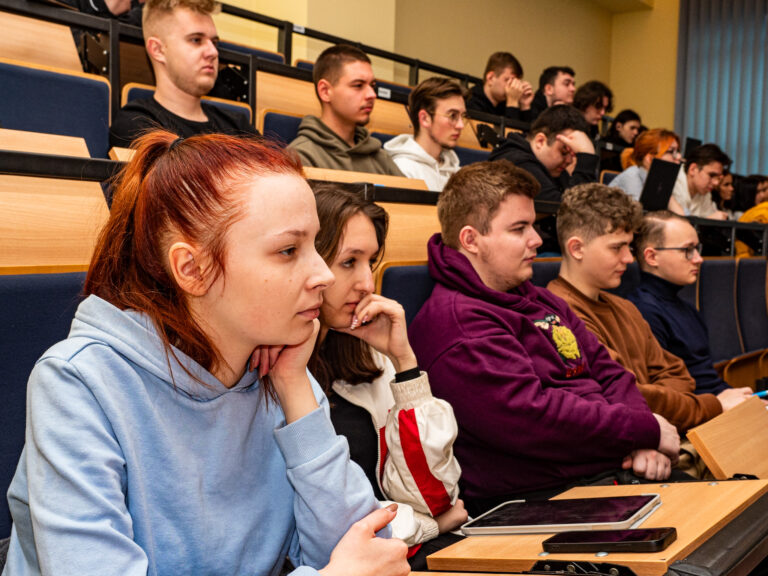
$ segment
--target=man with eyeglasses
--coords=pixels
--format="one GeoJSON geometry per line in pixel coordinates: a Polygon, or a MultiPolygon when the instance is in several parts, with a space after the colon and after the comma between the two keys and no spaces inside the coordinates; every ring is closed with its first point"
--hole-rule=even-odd
{"type": "Polygon", "coordinates": [[[458,83],[445,78],[432,77],[423,81],[409,95],[408,111],[414,134],[400,134],[385,144],[384,149],[388,152],[403,174],[410,178],[424,179],[429,190],[441,191],[451,175],[458,171],[460,167],[459,159],[454,150],[465,126],[466,112],[462,89],[458,83]]]}
{"type": "MultiPolygon", "coordinates": [[[[695,394],[696,384],[682,360],[663,348],[656,339],[649,325],[632,302],[605,291],[618,288],[626,269],[634,260],[632,250],[633,233],[642,223],[642,206],[618,188],[592,183],[571,188],[565,192],[557,217],[557,230],[563,256],[559,277],[548,284],[548,289],[565,300],[610,353],[611,357],[635,375],[637,386],[653,412],[662,416],[675,426],[682,437],[690,428],[703,423],[744,400],[752,392],[748,389],[735,390],[727,387],[717,395],[712,393],[695,394]]],[[[633,467],[659,464],[659,453],[641,453],[633,456],[633,467]]]]}
{"type": "Polygon", "coordinates": [[[712,198],[712,190],[718,186],[723,177],[724,169],[730,166],[731,160],[716,144],[705,144],[696,148],[687,155],[685,166],[685,173],[687,186],[676,186],[673,192],[673,198],[680,204],[686,216],[692,216],[723,220],[728,218],[727,214],[719,210],[712,198]]]}
{"type": "Polygon", "coordinates": [[[727,399],[723,404],[724,410],[729,407],[726,402],[738,403],[748,397],[751,392],[748,388],[733,389],[719,377],[714,368],[710,350],[706,325],[695,307],[679,297],[680,289],[697,281],[702,261],[701,246],[696,231],[687,219],[668,211],[660,211],[646,214],[635,238],[635,250],[641,270],[641,283],[629,296],[650,326],[654,335],[663,348],[682,359],[696,383],[696,394],[714,394],[727,399]]]}

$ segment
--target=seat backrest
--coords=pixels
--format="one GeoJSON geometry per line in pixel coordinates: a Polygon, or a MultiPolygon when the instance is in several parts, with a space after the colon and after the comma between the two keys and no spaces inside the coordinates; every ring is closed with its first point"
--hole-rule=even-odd
{"type": "Polygon", "coordinates": [[[10,532],[11,521],[5,495],[16,468],[24,444],[26,413],[26,386],[29,375],[37,359],[51,346],[67,336],[75,311],[80,301],[85,276],[84,272],[71,273],[14,275],[0,275],[0,363],[3,367],[2,390],[2,401],[0,405],[0,422],[2,426],[0,437],[0,503],[0,538],[7,537],[10,532]]]}
{"type": "Polygon", "coordinates": [[[259,58],[282,64],[284,64],[285,60],[283,54],[267,50],[247,46],[240,44],[230,42],[220,41],[218,46],[223,49],[246,54],[251,54],[259,58]]]}
{"type": "Polygon", "coordinates": [[[603,170],[600,174],[600,183],[606,185],[610,184],[613,179],[621,173],[619,172],[608,170],[603,170]]]}
{"type": "Polygon", "coordinates": [[[99,76],[24,64],[0,58],[0,126],[10,129],[80,137],[85,138],[91,157],[107,158],[110,111],[110,88],[107,80],[99,76]]]}
{"type": "Polygon", "coordinates": [[[768,309],[766,301],[766,273],[767,263],[765,258],[744,258],[737,261],[736,299],[739,323],[744,345],[744,353],[768,348],[768,309]]]}
{"type": "Polygon", "coordinates": [[[459,158],[460,165],[463,166],[474,163],[488,160],[490,152],[488,151],[458,146],[454,148],[454,150],[459,158]]]}
{"type": "Polygon", "coordinates": [[[402,305],[405,311],[406,321],[409,325],[431,294],[435,283],[429,274],[427,264],[411,262],[407,263],[399,262],[392,262],[383,264],[381,272],[381,279],[380,294],[396,301],[402,305]]]}
{"type": "Polygon", "coordinates": [[[262,110],[263,118],[262,126],[263,126],[262,134],[266,137],[286,145],[296,138],[299,126],[302,120],[301,116],[276,111],[262,110]]]}
{"type": "Polygon", "coordinates": [[[533,274],[531,281],[533,284],[539,287],[546,288],[548,283],[558,277],[562,258],[543,258],[534,260],[532,268],[533,274]]]}
{"type": "Polygon", "coordinates": [[[750,398],[744,402],[703,424],[688,431],[688,438],[716,479],[725,480],[739,474],[750,474],[762,479],[768,479],[768,413],[759,398],[750,398]]]}
{"type": "MultiPolygon", "coordinates": [[[[211,97],[204,97],[203,100],[206,103],[233,114],[245,115],[249,123],[251,122],[251,109],[247,104],[240,102],[211,97]]],[[[121,102],[123,106],[127,103],[139,99],[145,99],[153,97],[155,86],[135,83],[128,83],[123,88],[121,96],[121,102]]]]}
{"type": "Polygon", "coordinates": [[[372,131],[371,136],[379,140],[382,144],[382,145],[387,143],[387,142],[395,137],[396,136],[392,134],[379,132],[377,131],[378,132],[373,132],[372,131]]]}
{"type": "Polygon", "coordinates": [[[377,95],[380,98],[389,98],[389,94],[394,93],[401,94],[408,97],[413,89],[409,86],[377,79],[376,81],[377,95]]]}
{"type": "Polygon", "coordinates": [[[735,298],[736,274],[736,260],[731,258],[713,258],[704,260],[702,264],[699,277],[699,308],[708,329],[710,349],[714,363],[735,357],[744,353],[736,310],[735,298]]]}
{"type": "Polygon", "coordinates": [[[314,62],[302,59],[298,59],[294,61],[294,66],[299,69],[306,70],[312,72],[314,68],[314,62]]]}

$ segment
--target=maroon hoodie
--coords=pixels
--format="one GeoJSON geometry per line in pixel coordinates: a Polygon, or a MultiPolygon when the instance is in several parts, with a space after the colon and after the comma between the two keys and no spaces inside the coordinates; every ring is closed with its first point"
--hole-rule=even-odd
{"type": "Polygon", "coordinates": [[[528,282],[505,294],[485,286],[465,256],[443,244],[438,233],[429,240],[429,270],[437,285],[410,326],[409,337],[421,367],[428,372],[434,395],[452,404],[460,430],[453,449],[462,468],[462,495],[468,499],[484,499],[567,486],[572,481],[620,468],[623,457],[638,448],[657,448],[661,436],[658,424],[635,385],[634,376],[612,360],[603,346],[559,297],[528,282]]]}

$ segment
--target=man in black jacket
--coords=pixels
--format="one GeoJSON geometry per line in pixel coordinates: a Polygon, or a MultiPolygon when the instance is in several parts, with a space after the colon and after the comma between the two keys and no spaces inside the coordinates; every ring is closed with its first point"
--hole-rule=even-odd
{"type": "Polygon", "coordinates": [[[572,104],[576,90],[575,79],[575,73],[573,69],[567,66],[552,66],[545,69],[540,76],[539,81],[539,87],[535,94],[531,104],[530,113],[531,121],[535,121],[542,112],[548,108],[556,104],[572,104]]]}
{"type": "MultiPolygon", "coordinates": [[[[490,160],[507,159],[532,174],[541,185],[541,189],[536,201],[560,202],[562,193],[566,189],[577,184],[597,181],[597,169],[599,160],[592,142],[587,134],[589,127],[581,113],[571,106],[556,105],[545,110],[533,124],[527,137],[516,133],[510,134],[490,156],[490,160]]],[[[555,229],[555,217],[546,217],[537,221],[543,242],[538,252],[559,252],[555,229]]]]}
{"type": "Polygon", "coordinates": [[[521,64],[510,52],[496,52],[489,57],[484,74],[484,83],[473,87],[467,103],[468,109],[487,113],[527,122],[531,121],[530,108],[533,97],[533,91],[530,83],[522,80],[523,72],[521,64]]]}

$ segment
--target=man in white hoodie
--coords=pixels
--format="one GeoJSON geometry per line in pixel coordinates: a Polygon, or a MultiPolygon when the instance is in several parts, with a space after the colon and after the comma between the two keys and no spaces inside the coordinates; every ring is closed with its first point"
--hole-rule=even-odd
{"type": "Polygon", "coordinates": [[[462,89],[458,83],[447,79],[434,77],[421,82],[409,95],[409,114],[415,135],[402,134],[387,142],[384,147],[404,175],[411,178],[423,179],[430,190],[441,191],[452,174],[458,171],[460,167],[458,157],[454,151],[466,120],[466,110],[462,89]]]}

